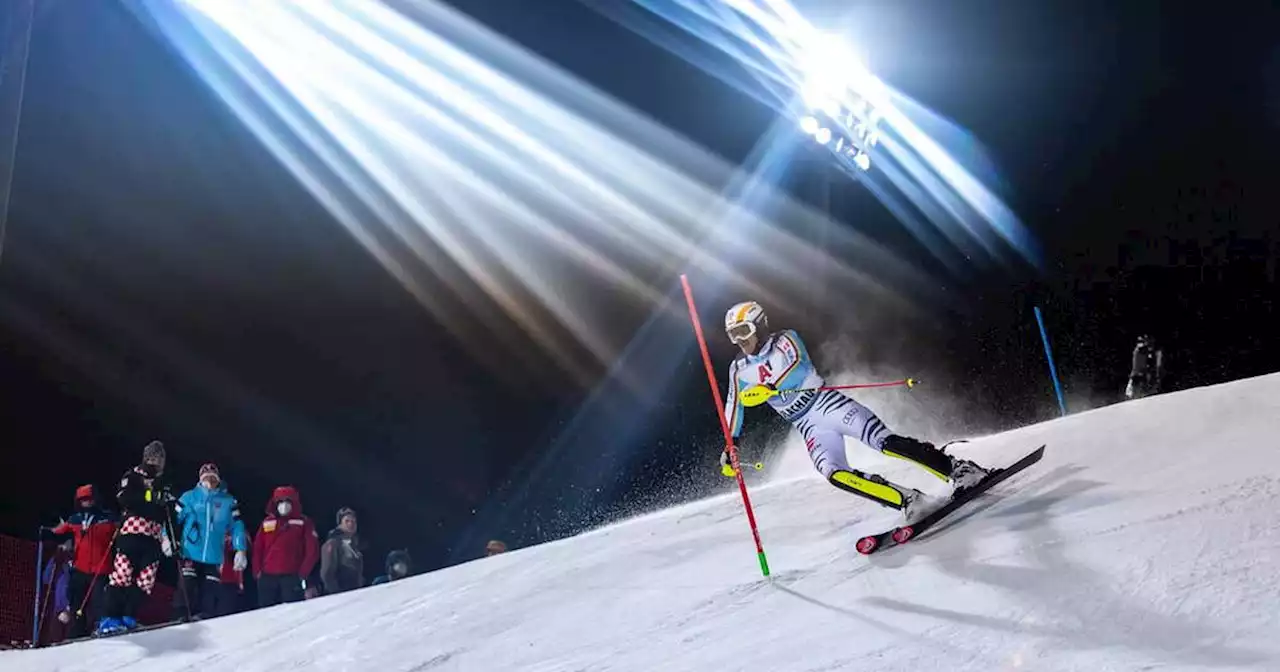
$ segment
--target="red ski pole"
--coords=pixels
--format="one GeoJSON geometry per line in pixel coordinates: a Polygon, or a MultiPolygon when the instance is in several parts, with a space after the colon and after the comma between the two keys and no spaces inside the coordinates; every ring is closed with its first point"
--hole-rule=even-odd
{"type": "Polygon", "coordinates": [[[719,418],[732,466],[735,472],[743,503],[754,541],[762,574],[767,578],[770,574],[768,563],[760,538],[756,521],[740,466],[738,455],[732,439],[730,427],[724,413],[724,407],[718,387],[715,374],[694,301],[691,288],[687,276],[683,274],[680,277],[689,311],[691,321],[700,349],[715,405],[717,418],[719,418]]]}

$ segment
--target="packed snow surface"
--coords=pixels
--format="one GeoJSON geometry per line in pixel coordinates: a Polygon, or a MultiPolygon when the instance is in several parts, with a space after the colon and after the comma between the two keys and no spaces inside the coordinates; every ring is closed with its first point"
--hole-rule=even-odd
{"type": "MultiPolygon", "coordinates": [[[[762,580],[737,493],[696,502],[560,541],[361,591],[162,630],[49,649],[0,654],[0,669],[29,670],[278,672],[285,669],[404,671],[796,670],[950,671],[955,670],[1280,670],[1280,376],[1275,375],[1117,405],[962,444],[955,451],[988,464],[1007,464],[1041,443],[1048,443],[1046,458],[913,543],[867,558],[854,552],[854,539],[892,523],[893,514],[829,487],[815,476],[756,487],[752,492],[774,577],[762,580]]],[[[942,486],[862,448],[850,446],[852,459],[936,492],[942,486]]]]}

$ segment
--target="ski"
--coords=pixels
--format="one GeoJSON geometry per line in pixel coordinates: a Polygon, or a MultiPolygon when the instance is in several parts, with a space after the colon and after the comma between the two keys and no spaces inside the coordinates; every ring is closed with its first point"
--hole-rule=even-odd
{"type": "Polygon", "coordinates": [[[1043,444],[1010,466],[992,471],[989,476],[972,487],[956,493],[948,503],[913,524],[898,527],[879,534],[864,536],[857,541],[855,550],[864,555],[869,555],[888,546],[904,544],[920,535],[952,513],[999,483],[1038,462],[1043,456],[1047,444],[1043,444]]]}
{"type": "Polygon", "coordinates": [[[52,643],[32,648],[49,648],[99,639],[104,639],[161,629],[187,622],[184,618],[183,620],[169,621],[146,625],[138,625],[131,629],[126,629],[108,633],[99,634],[95,632],[75,638],[68,638],[52,643]]]}

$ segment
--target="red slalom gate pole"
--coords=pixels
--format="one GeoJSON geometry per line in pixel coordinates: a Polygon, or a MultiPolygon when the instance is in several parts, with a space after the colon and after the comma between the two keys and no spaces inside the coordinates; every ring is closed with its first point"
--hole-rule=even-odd
{"type": "Polygon", "coordinates": [[[682,274],[680,278],[689,311],[691,321],[700,349],[716,409],[716,414],[720,421],[726,445],[739,487],[747,517],[757,551],[758,559],[763,576],[769,577],[770,572],[766,556],[761,541],[753,510],[740,466],[738,454],[733,442],[729,425],[724,413],[724,407],[706,342],[699,320],[691,288],[687,276],[682,274]]]}

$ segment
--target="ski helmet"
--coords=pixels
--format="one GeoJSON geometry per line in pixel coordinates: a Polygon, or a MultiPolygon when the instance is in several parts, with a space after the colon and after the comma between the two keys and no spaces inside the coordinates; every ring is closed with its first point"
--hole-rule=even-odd
{"type": "Polygon", "coordinates": [[[767,317],[762,307],[754,301],[747,301],[735,305],[726,313],[725,320],[726,333],[731,341],[736,344],[745,341],[768,327],[767,317]]]}

